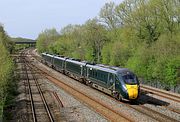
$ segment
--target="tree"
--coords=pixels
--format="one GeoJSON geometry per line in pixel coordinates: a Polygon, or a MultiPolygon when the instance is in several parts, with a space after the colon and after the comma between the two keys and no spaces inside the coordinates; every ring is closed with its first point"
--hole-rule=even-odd
{"type": "Polygon", "coordinates": [[[105,7],[102,7],[99,15],[100,18],[99,18],[101,22],[102,22],[106,25],[108,25],[106,26],[110,29],[114,29],[119,27],[118,23],[119,25],[117,18],[115,14],[115,7],[116,7],[114,2],[109,2],[111,3],[107,3],[103,6],[105,7]]]}
{"type": "Polygon", "coordinates": [[[10,53],[12,53],[14,49],[14,44],[13,40],[12,42],[10,38],[6,33],[3,26],[0,24],[0,37],[1,41],[6,48],[7,48],[10,53]]]}
{"type": "Polygon", "coordinates": [[[177,29],[179,28],[179,24],[180,10],[179,11],[180,1],[178,0],[157,0],[155,1],[156,0],[152,1],[155,2],[159,12],[158,15],[159,18],[161,18],[161,23],[164,27],[165,30],[163,31],[167,31],[168,30],[171,35],[176,32],[178,32],[177,29]]]}
{"type": "Polygon", "coordinates": [[[37,41],[36,45],[39,52],[45,52],[48,51],[46,52],[50,51],[49,48],[50,47],[52,47],[52,45],[59,37],[59,33],[55,30],[57,29],[52,28],[54,29],[47,29],[41,33],[39,35],[37,39],[37,41]]]}
{"type": "Polygon", "coordinates": [[[96,62],[100,63],[101,59],[101,52],[104,45],[108,40],[106,36],[106,32],[107,32],[104,27],[104,26],[98,23],[96,19],[92,19],[94,20],[88,20],[85,25],[86,27],[86,39],[87,43],[90,47],[92,50],[92,55],[94,58],[93,60],[96,62]]]}
{"type": "Polygon", "coordinates": [[[180,42],[180,1],[178,0],[125,0],[118,5],[112,2],[105,4],[102,8],[97,18],[89,20],[83,25],[69,25],[61,29],[60,35],[56,41],[51,41],[50,35],[44,34],[40,35],[38,43],[42,43],[39,48],[55,53],[76,58],[80,58],[81,60],[85,60],[94,61],[98,63],[102,63],[130,68],[132,70],[141,77],[147,80],[148,82],[153,83],[156,81],[162,82],[164,84],[169,84],[175,86],[179,83],[178,80],[177,70],[175,70],[180,68],[178,61],[179,61],[180,47],[179,48],[180,42]]]}
{"type": "Polygon", "coordinates": [[[11,51],[10,49],[11,49],[9,45],[9,41],[10,41],[8,36],[4,30],[3,26],[0,26],[0,50],[1,48],[0,55],[0,122],[2,119],[3,111],[5,102],[8,94],[8,89],[7,91],[9,83],[12,81],[13,67],[13,63],[11,59],[9,54],[8,49],[11,51]]]}

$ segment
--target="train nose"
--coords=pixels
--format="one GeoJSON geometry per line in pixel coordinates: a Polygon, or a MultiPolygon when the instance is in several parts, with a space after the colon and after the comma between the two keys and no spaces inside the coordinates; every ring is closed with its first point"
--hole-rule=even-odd
{"type": "Polygon", "coordinates": [[[126,85],[126,86],[128,93],[129,99],[136,99],[138,95],[138,86],[136,85],[126,85]]]}

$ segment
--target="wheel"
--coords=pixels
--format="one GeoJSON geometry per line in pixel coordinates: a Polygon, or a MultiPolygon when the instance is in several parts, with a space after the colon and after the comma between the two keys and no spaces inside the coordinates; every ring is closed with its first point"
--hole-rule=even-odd
{"type": "Polygon", "coordinates": [[[122,99],[121,95],[117,92],[115,92],[114,94],[113,92],[113,97],[117,100],[122,101],[122,99]]]}
{"type": "Polygon", "coordinates": [[[92,84],[94,84],[90,81],[87,80],[85,81],[86,85],[87,85],[91,87],[92,87],[92,84]]]}

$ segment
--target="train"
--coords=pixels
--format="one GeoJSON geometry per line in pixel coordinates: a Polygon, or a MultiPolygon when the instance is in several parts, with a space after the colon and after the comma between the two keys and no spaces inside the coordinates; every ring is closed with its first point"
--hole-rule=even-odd
{"type": "Polygon", "coordinates": [[[42,59],[42,63],[43,63],[64,74],[88,85],[105,93],[121,101],[122,100],[124,99],[132,101],[137,100],[139,96],[140,92],[140,87],[139,82],[137,77],[133,72],[126,68],[122,68],[118,67],[99,64],[90,63],[86,61],[81,61],[77,59],[70,58],[62,56],[45,53],[41,53],[42,59]]]}

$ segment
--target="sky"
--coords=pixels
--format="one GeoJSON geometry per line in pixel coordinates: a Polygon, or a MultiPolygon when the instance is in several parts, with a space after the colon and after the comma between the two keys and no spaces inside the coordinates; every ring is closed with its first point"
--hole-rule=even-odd
{"type": "Polygon", "coordinates": [[[106,3],[111,1],[116,3],[117,4],[118,4],[124,0],[0,0],[0,22],[4,27],[8,35],[12,37],[21,37],[25,38],[36,39],[37,38],[39,33],[46,29],[56,28],[59,33],[61,29],[69,24],[83,24],[89,19],[91,19],[99,15],[100,10],[104,5],[106,3]]]}

